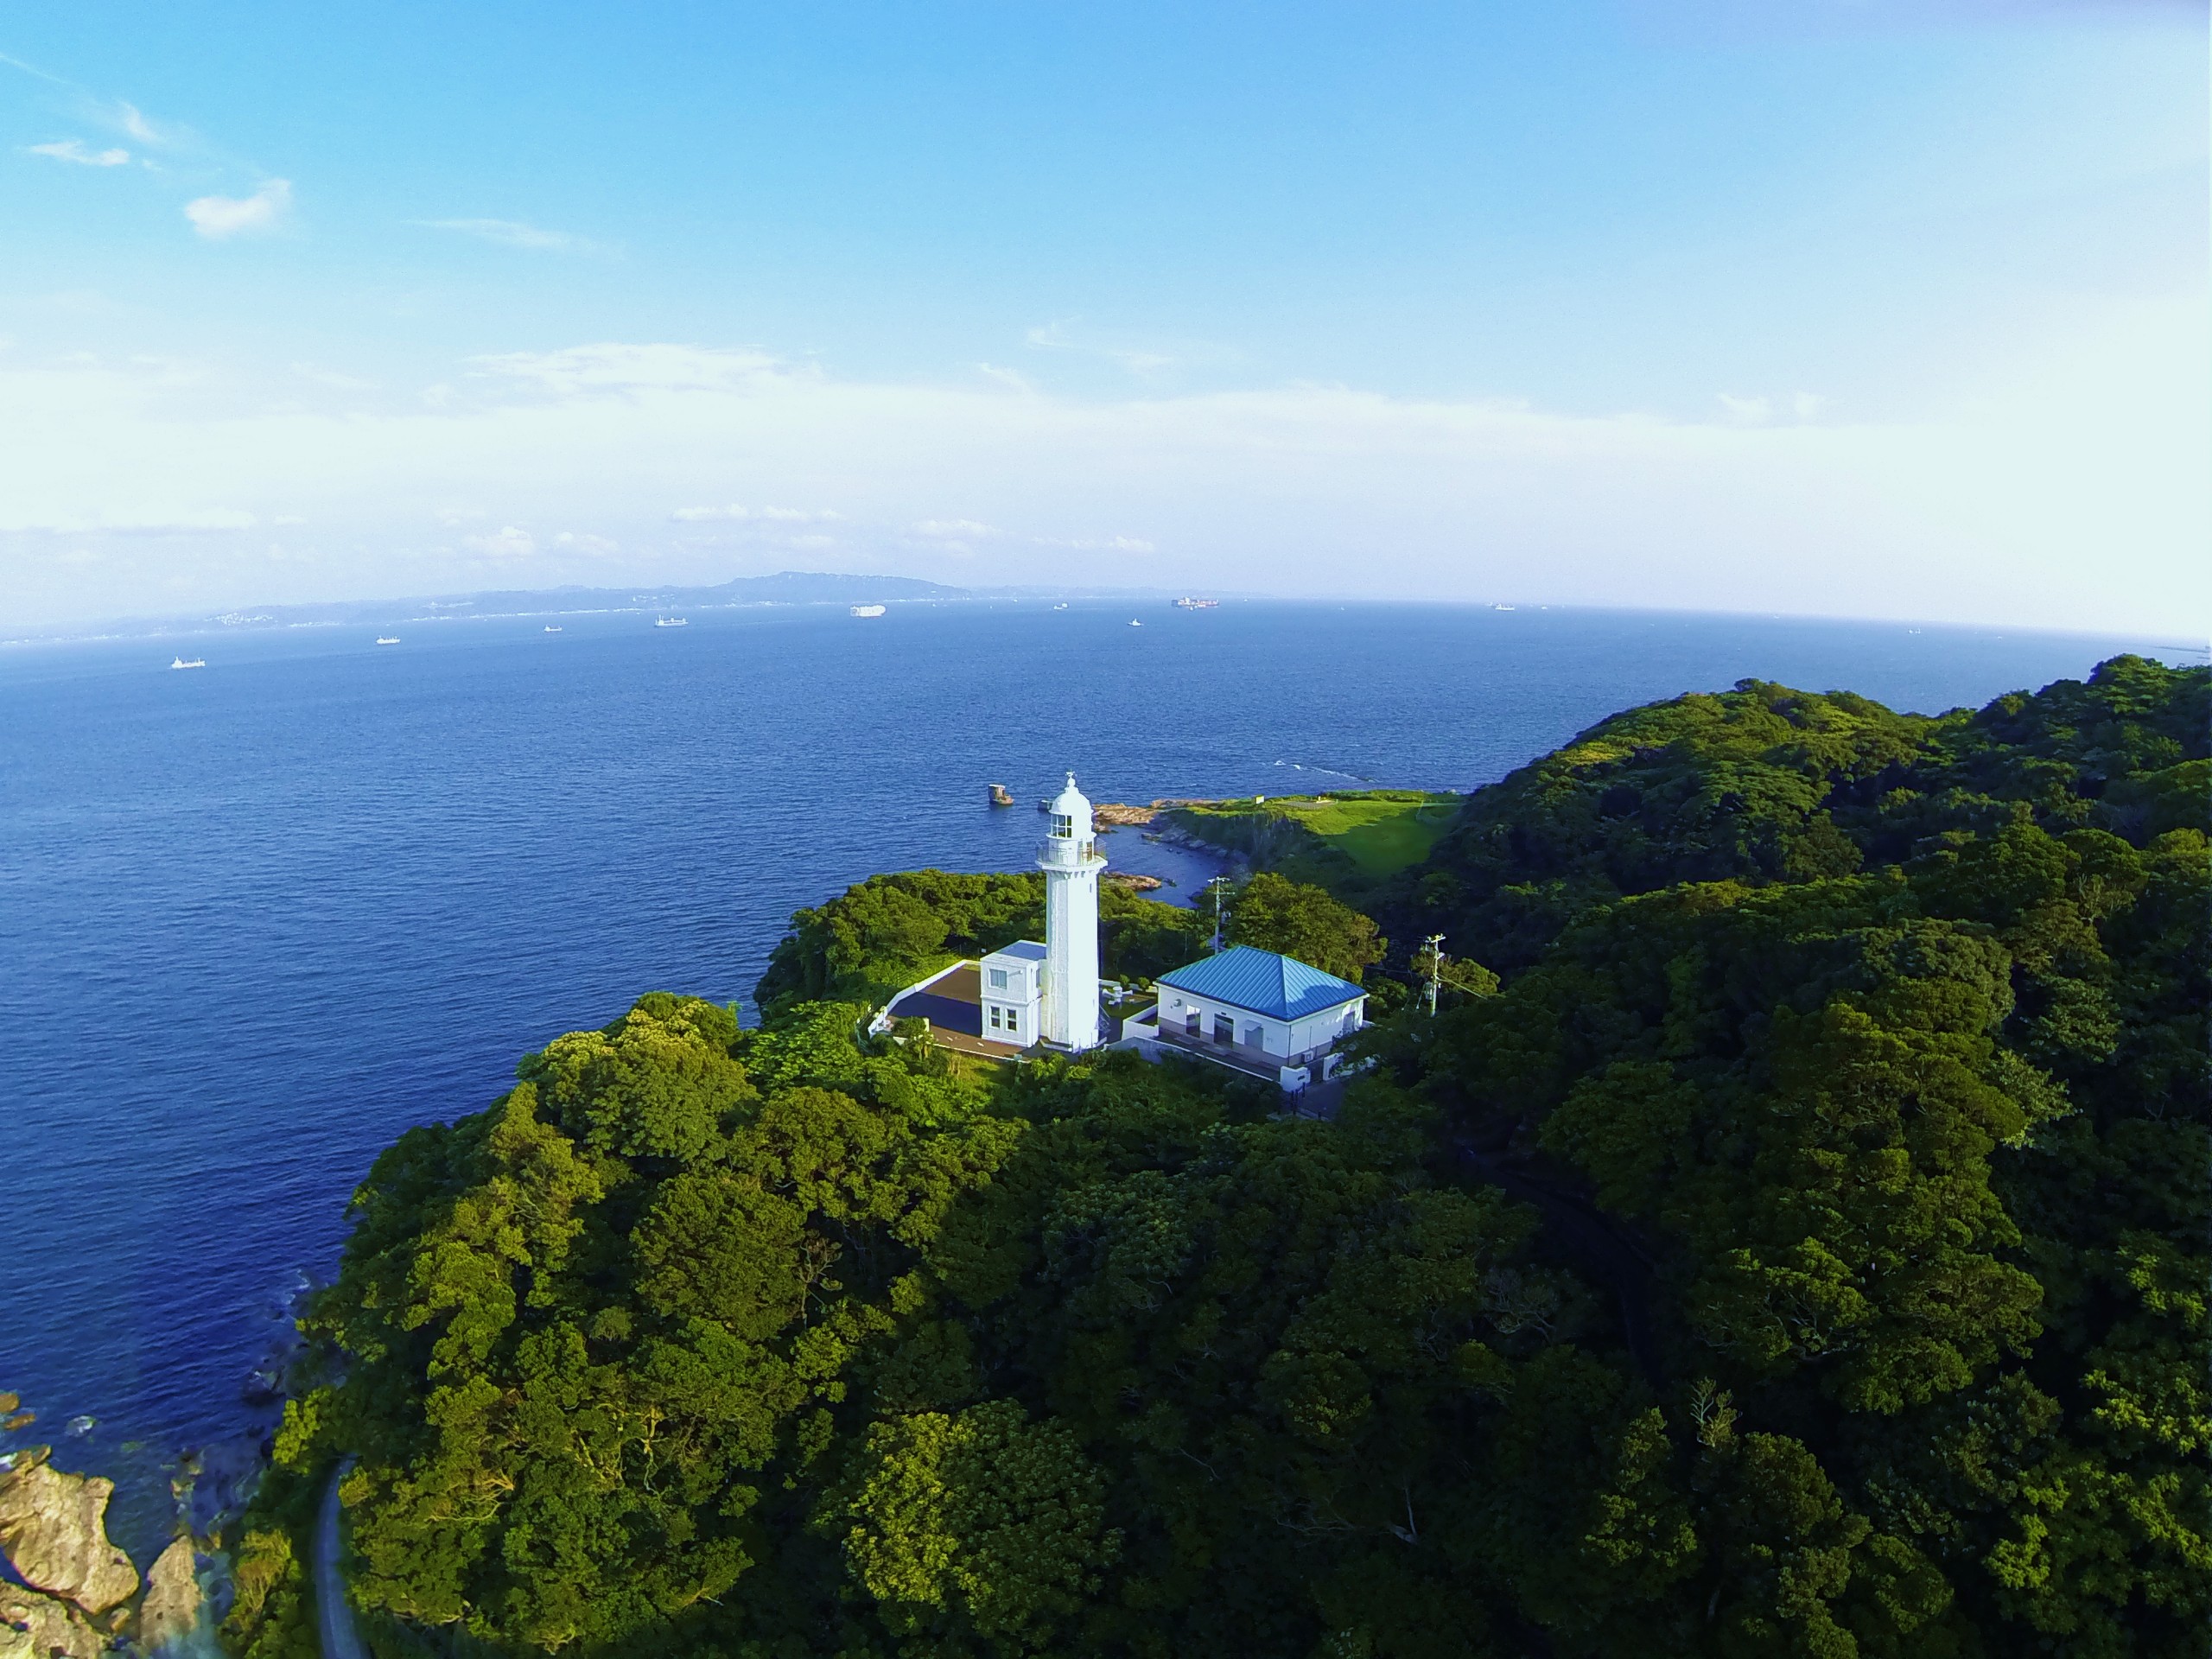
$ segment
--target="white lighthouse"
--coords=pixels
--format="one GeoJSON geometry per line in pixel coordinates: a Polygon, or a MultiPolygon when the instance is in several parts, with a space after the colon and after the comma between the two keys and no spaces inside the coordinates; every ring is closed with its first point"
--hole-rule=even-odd
{"type": "Polygon", "coordinates": [[[1096,1046],[1099,1040],[1098,883],[1106,861],[1096,849],[1091,806],[1069,772],[1065,790],[1050,804],[1050,828],[1038,860],[1046,878],[1046,963],[1042,1005],[1042,1037],[1046,1043],[1077,1051],[1096,1046]]]}

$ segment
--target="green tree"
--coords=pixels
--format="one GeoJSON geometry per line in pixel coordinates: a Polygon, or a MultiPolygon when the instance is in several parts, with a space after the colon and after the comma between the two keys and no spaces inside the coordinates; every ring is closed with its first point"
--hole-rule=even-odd
{"type": "Polygon", "coordinates": [[[1291,881],[1272,872],[1256,874],[1237,889],[1230,903],[1227,934],[1230,942],[1278,952],[1357,983],[1366,969],[1382,959],[1387,945],[1374,921],[1333,898],[1323,888],[1291,881]]]}

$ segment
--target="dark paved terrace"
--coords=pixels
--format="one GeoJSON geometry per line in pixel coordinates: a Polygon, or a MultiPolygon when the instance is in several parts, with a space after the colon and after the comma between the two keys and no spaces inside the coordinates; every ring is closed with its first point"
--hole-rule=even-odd
{"type": "Polygon", "coordinates": [[[892,1002],[888,1012],[893,1019],[923,1018],[931,1023],[932,1039],[942,1046],[994,1058],[1011,1058],[1023,1052],[1019,1046],[983,1037],[980,970],[976,963],[963,963],[924,989],[906,994],[892,1002]]]}

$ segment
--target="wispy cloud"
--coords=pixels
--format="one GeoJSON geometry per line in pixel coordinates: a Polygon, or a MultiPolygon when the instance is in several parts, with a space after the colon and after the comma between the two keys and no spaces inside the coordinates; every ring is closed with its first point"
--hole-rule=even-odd
{"type": "Polygon", "coordinates": [[[537,550],[535,537],[528,530],[512,525],[507,525],[496,531],[462,537],[463,546],[486,557],[506,559],[531,556],[537,550]]]}
{"type": "Polygon", "coordinates": [[[1381,597],[1531,596],[1583,603],[1877,613],[2088,627],[2200,627],[2212,607],[2202,457],[2212,446],[2197,376],[2209,328],[2198,295],[2183,293],[2084,319],[2055,349],[1961,387],[1908,423],[1801,417],[1789,380],[1729,389],[1768,401],[1770,421],[1746,424],[1716,400],[1694,422],[1303,385],[1198,393],[1012,397],[964,369],[954,380],[857,379],[783,366],[753,351],[608,342],[474,365],[450,405],[301,408],[296,376],[257,404],[232,378],[133,363],[0,353],[0,557],[13,613],[97,614],[140,603],[143,582],[53,566],[62,545],[119,551],[213,598],[238,596],[231,553],[276,510],[311,516],[319,552],[301,535],[302,577],[329,594],[461,588],[484,574],[595,569],[605,581],[721,580],[825,530],[853,564],[1021,583],[1071,563],[1039,541],[1096,542],[1077,566],[1137,563],[1198,586],[1381,597]],[[846,516],[834,525],[768,518],[763,501],[828,504],[846,516]],[[617,554],[558,540],[560,528],[620,541],[617,554]],[[677,504],[753,504],[703,507],[671,524],[677,504]]]}
{"type": "Polygon", "coordinates": [[[289,181],[280,178],[265,181],[252,194],[240,199],[211,194],[187,203],[184,212],[198,233],[204,238],[220,240],[239,235],[265,233],[277,228],[291,211],[291,188],[289,181]]]}
{"type": "Polygon", "coordinates": [[[1799,391],[1785,399],[1764,395],[1738,395],[1724,392],[1715,394],[1727,418],[1733,423],[1750,425],[1770,424],[1786,414],[1801,423],[1817,421],[1827,407],[1827,399],[1818,394],[1799,391]]]}
{"type": "Polygon", "coordinates": [[[1087,539],[1037,538],[1035,545],[1064,548],[1072,550],[1116,552],[1136,555],[1149,555],[1157,551],[1156,544],[1150,540],[1126,536],[1117,536],[1102,539],[1087,539]]]}
{"type": "Polygon", "coordinates": [[[130,152],[121,148],[111,148],[98,151],[89,150],[79,139],[73,138],[27,147],[27,153],[52,158],[62,162],[98,168],[110,168],[125,165],[130,159],[130,152]]]}
{"type": "Polygon", "coordinates": [[[0,53],[0,63],[49,83],[63,86],[73,85],[62,77],[10,54],[0,53]]]}
{"type": "Polygon", "coordinates": [[[115,118],[124,131],[143,143],[162,146],[173,142],[173,136],[149,122],[137,106],[127,102],[119,102],[115,107],[115,118]]]}
{"type": "Polygon", "coordinates": [[[823,523],[838,520],[842,515],[833,510],[810,510],[769,505],[756,509],[735,504],[725,506],[683,507],[674,510],[670,516],[673,522],[683,523],[757,521],[801,524],[823,523]]]}
{"type": "Polygon", "coordinates": [[[294,374],[334,390],[351,391],[366,391],[378,389],[379,383],[329,370],[311,362],[295,361],[291,365],[294,374]]]}
{"type": "Polygon", "coordinates": [[[547,353],[520,353],[480,356],[469,359],[480,375],[527,383],[544,391],[572,397],[613,393],[740,391],[783,385],[806,378],[768,353],[749,349],[720,349],[675,344],[632,344],[608,342],[547,353]]]}
{"type": "Polygon", "coordinates": [[[589,533],[561,531],[555,537],[555,545],[565,550],[596,556],[612,555],[620,551],[620,544],[614,540],[589,533]]]}
{"type": "Polygon", "coordinates": [[[1085,339],[1071,332],[1074,318],[1030,327],[1024,337],[1032,347],[1076,353],[1115,362],[1135,377],[1147,378],[1180,365],[1182,358],[1153,347],[1085,339]]]}
{"type": "Polygon", "coordinates": [[[522,221],[490,218],[456,218],[408,221],[422,227],[449,232],[504,246],[527,251],[593,253],[605,251],[600,243],[570,232],[538,227],[522,221]]]}

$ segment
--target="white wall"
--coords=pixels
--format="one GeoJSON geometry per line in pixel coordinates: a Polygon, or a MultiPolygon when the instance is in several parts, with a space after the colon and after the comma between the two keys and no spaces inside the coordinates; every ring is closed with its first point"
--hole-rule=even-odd
{"type": "Polygon", "coordinates": [[[982,1036],[986,1039],[1014,1043],[1026,1046],[1038,1041],[1041,1031],[1043,963],[1020,957],[995,954],[981,961],[982,1036]],[[993,983],[994,974],[1005,974],[1007,982],[1003,987],[993,983]]]}
{"type": "Polygon", "coordinates": [[[1162,1030],[1183,1034],[1189,1011],[1195,1007],[1202,1013],[1200,1039],[1211,1044],[1217,1014],[1226,1014],[1236,1020],[1236,1049],[1286,1058],[1307,1052],[1359,1027],[1363,1021],[1363,1001],[1289,1023],[1254,1014],[1169,986],[1161,987],[1158,1020],[1162,1030]],[[1251,1049],[1246,1039],[1246,1032],[1255,1024],[1262,1030],[1263,1043],[1257,1050],[1251,1049]]]}

